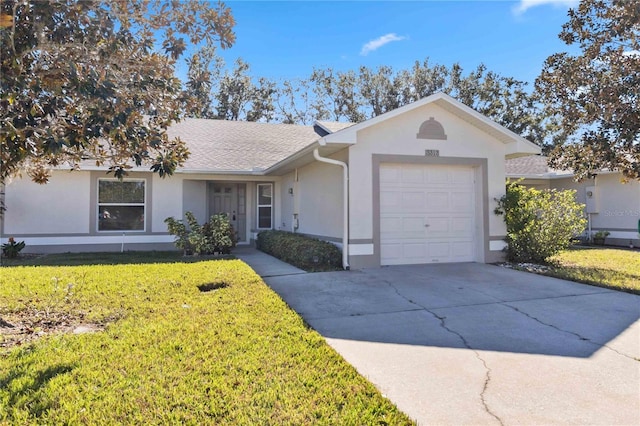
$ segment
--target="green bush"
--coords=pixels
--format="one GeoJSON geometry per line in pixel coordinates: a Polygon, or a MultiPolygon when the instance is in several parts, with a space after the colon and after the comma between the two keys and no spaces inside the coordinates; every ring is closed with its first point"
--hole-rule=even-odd
{"type": "Polygon", "coordinates": [[[13,237],[10,237],[7,243],[1,245],[3,255],[8,258],[16,258],[20,252],[26,245],[24,241],[16,242],[13,237]]]}
{"type": "Polygon", "coordinates": [[[330,242],[323,241],[298,234],[282,231],[270,230],[259,232],[257,240],[257,248],[262,251],[295,266],[308,271],[327,271],[341,269],[342,261],[342,255],[340,249],[330,242]]]}
{"type": "Polygon", "coordinates": [[[583,232],[587,223],[583,213],[584,205],[575,202],[575,191],[540,190],[525,187],[515,182],[507,182],[506,195],[497,201],[499,206],[494,210],[496,214],[503,215],[507,226],[507,254],[508,260],[516,262],[526,262],[545,263],[548,258],[569,247],[576,236],[583,232]]]}
{"type": "Polygon", "coordinates": [[[182,220],[177,220],[172,217],[165,219],[170,234],[176,236],[175,244],[177,248],[184,250],[185,254],[213,254],[218,253],[229,254],[237,242],[235,232],[231,223],[227,216],[223,214],[212,215],[207,223],[200,225],[191,211],[185,213],[189,227],[188,229],[182,220]]]}

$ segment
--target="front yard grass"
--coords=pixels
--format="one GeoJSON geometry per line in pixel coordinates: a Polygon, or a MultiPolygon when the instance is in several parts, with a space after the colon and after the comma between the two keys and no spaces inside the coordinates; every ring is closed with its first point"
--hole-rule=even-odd
{"type": "Polygon", "coordinates": [[[549,259],[551,266],[545,274],[556,277],[593,285],[615,289],[637,294],[640,294],[640,251],[610,248],[575,248],[561,253],[549,259]]]}
{"type": "Polygon", "coordinates": [[[245,264],[238,260],[214,260],[186,263],[155,257],[158,263],[136,264],[57,266],[15,266],[0,268],[0,329],[7,330],[27,314],[41,317],[24,332],[42,336],[18,346],[8,346],[9,335],[0,336],[0,424],[311,424],[413,424],[410,420],[338,355],[245,264]],[[81,334],[65,332],[47,334],[47,320],[62,322],[57,329],[71,329],[80,323],[92,325],[94,332],[81,334]]]}

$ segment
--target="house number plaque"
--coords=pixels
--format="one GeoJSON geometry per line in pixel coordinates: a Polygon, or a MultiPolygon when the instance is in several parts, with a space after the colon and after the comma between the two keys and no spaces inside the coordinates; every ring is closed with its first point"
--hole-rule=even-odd
{"type": "Polygon", "coordinates": [[[425,150],[425,156],[430,157],[439,157],[439,150],[425,150]]]}

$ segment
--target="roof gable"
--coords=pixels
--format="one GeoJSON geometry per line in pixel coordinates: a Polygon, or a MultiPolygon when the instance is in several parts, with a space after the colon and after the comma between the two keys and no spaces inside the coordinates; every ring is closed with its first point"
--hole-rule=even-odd
{"type": "Polygon", "coordinates": [[[541,153],[540,147],[497,123],[444,93],[437,93],[420,100],[336,132],[322,137],[319,141],[320,145],[337,144],[357,144],[357,132],[426,105],[432,103],[438,106],[496,138],[505,144],[512,145],[507,151],[507,155],[515,157],[525,155],[541,153]]]}

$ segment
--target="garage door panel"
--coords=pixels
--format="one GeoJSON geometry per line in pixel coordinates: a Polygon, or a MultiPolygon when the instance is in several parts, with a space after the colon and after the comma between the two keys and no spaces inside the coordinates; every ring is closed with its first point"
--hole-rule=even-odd
{"type": "Polygon", "coordinates": [[[412,168],[403,168],[401,172],[401,179],[402,183],[415,183],[424,184],[424,170],[419,167],[414,167],[412,168]]]}
{"type": "Polygon", "coordinates": [[[401,201],[401,194],[396,191],[384,191],[380,193],[380,201],[381,211],[388,211],[389,209],[399,205],[401,201]]]}
{"type": "Polygon", "coordinates": [[[426,222],[429,226],[427,228],[428,235],[433,237],[442,236],[443,234],[448,235],[450,231],[450,220],[447,216],[440,217],[436,217],[432,216],[427,218],[426,222]]]}
{"type": "Polygon", "coordinates": [[[387,263],[385,264],[399,264],[402,260],[402,243],[386,243],[381,245],[381,257],[385,259],[387,263]]]}
{"type": "Polygon", "coordinates": [[[432,184],[446,184],[449,180],[449,171],[444,167],[433,167],[427,169],[427,183],[432,184]]]}
{"type": "Polygon", "coordinates": [[[402,233],[402,217],[393,216],[391,217],[381,217],[380,221],[381,235],[382,236],[394,238],[398,235],[402,233]]]}
{"type": "Polygon", "coordinates": [[[462,211],[466,212],[473,211],[473,207],[472,202],[474,198],[472,191],[467,191],[463,192],[451,192],[450,197],[450,203],[452,211],[462,211]]]}
{"type": "Polygon", "coordinates": [[[402,212],[421,212],[425,210],[427,204],[426,201],[426,194],[422,191],[403,191],[401,196],[402,202],[394,207],[396,210],[402,212]]]}
{"type": "Polygon", "coordinates": [[[473,255],[473,243],[472,239],[467,241],[451,242],[451,248],[452,256],[456,258],[467,258],[473,255]]]}
{"type": "Polygon", "coordinates": [[[473,169],[469,168],[465,169],[466,168],[458,168],[456,169],[452,169],[451,179],[451,183],[457,185],[469,186],[473,184],[475,177],[475,173],[473,169]]]}
{"type": "Polygon", "coordinates": [[[439,259],[446,259],[450,257],[450,243],[447,241],[443,241],[439,242],[437,241],[427,243],[429,258],[430,261],[439,261],[439,259]]]}
{"type": "Polygon", "coordinates": [[[385,217],[381,218],[380,223],[381,233],[381,237],[387,240],[398,239],[425,238],[426,229],[424,225],[425,221],[423,216],[412,216],[390,215],[385,217]]]}
{"type": "Polygon", "coordinates": [[[428,212],[434,212],[449,211],[449,201],[450,195],[448,192],[440,191],[437,192],[433,191],[427,191],[426,198],[427,201],[425,211],[428,212]]]}
{"type": "Polygon", "coordinates": [[[470,261],[474,260],[476,231],[475,172],[473,167],[405,164],[382,164],[380,171],[380,229],[381,261],[382,265],[442,262],[470,261]]]}
{"type": "Polygon", "coordinates": [[[473,232],[473,219],[468,217],[450,217],[452,235],[459,236],[460,234],[469,235],[473,232]]]}
{"type": "Polygon", "coordinates": [[[413,242],[402,242],[398,242],[385,244],[381,245],[381,256],[387,260],[385,264],[390,265],[398,264],[417,263],[426,257],[427,253],[426,252],[427,248],[424,242],[419,241],[413,242]]]}
{"type": "Polygon", "coordinates": [[[381,167],[379,172],[380,180],[380,184],[387,183],[400,183],[401,169],[386,167],[381,167]]]}
{"type": "Polygon", "coordinates": [[[412,243],[403,243],[402,248],[403,251],[402,256],[404,258],[410,258],[417,259],[424,258],[426,253],[426,248],[424,242],[416,242],[412,243]]]}

